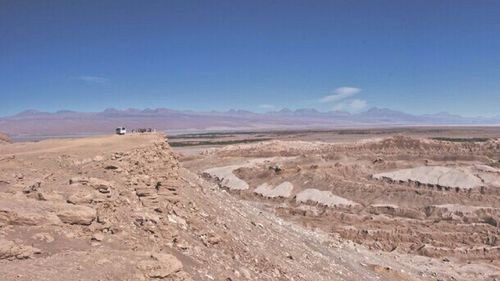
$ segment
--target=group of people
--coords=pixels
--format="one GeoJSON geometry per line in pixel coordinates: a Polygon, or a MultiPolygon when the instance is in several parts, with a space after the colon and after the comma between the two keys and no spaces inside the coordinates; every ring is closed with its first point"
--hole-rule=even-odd
{"type": "Polygon", "coordinates": [[[151,128],[139,128],[137,129],[133,129],[132,128],[131,133],[150,133],[155,131],[157,131],[151,128]]]}

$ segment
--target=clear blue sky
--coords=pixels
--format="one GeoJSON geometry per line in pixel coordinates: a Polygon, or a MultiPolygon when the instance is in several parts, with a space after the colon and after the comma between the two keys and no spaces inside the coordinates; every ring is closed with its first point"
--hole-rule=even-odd
{"type": "Polygon", "coordinates": [[[339,109],[357,111],[374,106],[391,108],[412,113],[430,113],[444,111],[466,115],[500,115],[500,1],[472,0],[402,0],[260,1],[215,0],[147,1],[34,1],[0,0],[0,115],[10,115],[26,109],[54,111],[61,109],[96,111],[109,107],[126,108],[165,107],[177,109],[218,110],[237,108],[260,111],[284,107],[297,108],[310,107],[322,110],[339,109]]]}

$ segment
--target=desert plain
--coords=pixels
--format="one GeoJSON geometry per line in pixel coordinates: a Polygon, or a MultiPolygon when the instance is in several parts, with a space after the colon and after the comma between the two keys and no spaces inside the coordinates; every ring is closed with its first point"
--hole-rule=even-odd
{"type": "Polygon", "coordinates": [[[500,276],[500,130],[496,127],[399,127],[319,130],[227,132],[168,135],[157,133],[115,135],[22,142],[13,142],[4,136],[0,142],[0,274],[3,280],[498,280],[500,276]]]}

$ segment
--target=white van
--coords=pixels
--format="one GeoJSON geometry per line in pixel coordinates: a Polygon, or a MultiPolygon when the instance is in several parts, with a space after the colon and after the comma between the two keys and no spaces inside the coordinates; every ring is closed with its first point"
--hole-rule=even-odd
{"type": "Polygon", "coordinates": [[[120,127],[116,128],[116,134],[121,135],[125,135],[126,133],[126,128],[124,127],[120,127]]]}

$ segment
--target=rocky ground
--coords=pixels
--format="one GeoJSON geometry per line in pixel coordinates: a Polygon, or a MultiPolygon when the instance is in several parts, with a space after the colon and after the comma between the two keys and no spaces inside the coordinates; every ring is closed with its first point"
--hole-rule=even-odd
{"type": "Polygon", "coordinates": [[[292,221],[308,229],[317,230],[364,245],[370,249],[436,258],[465,265],[475,264],[491,268],[496,273],[490,278],[498,278],[500,263],[500,174],[498,169],[500,157],[500,142],[494,139],[483,142],[469,142],[457,143],[400,136],[366,140],[351,143],[331,143],[303,141],[269,141],[251,144],[234,145],[205,151],[198,158],[186,157],[183,162],[185,166],[213,181],[236,197],[261,204],[267,210],[288,221],[292,221]],[[275,189],[285,183],[290,187],[284,191],[275,189]],[[238,180],[243,189],[234,188],[233,184],[238,180]],[[233,180],[227,181],[225,175],[230,175],[233,180]],[[215,163],[219,163],[217,168],[209,168],[215,163]]]}
{"type": "MultiPolygon", "coordinates": [[[[499,264],[484,262],[463,263],[459,260],[409,254],[403,251],[384,252],[355,243],[356,239],[345,239],[333,229],[313,227],[314,223],[344,215],[343,221],[357,221],[331,207],[313,207],[309,201],[322,194],[314,191],[303,194],[304,203],[291,203],[293,207],[276,208],[298,183],[290,175],[297,168],[295,155],[290,155],[281,166],[253,160],[245,167],[238,168],[234,175],[248,184],[248,189],[243,188],[239,197],[198,174],[184,168],[161,134],[112,136],[67,140],[48,140],[35,143],[0,144],[0,274],[3,280],[497,280],[499,264]],[[260,200],[243,200],[256,186],[250,174],[265,167],[264,173],[281,173],[291,180],[284,186],[278,178],[272,180],[254,196],[260,200]],[[323,215],[313,216],[310,225],[303,225],[303,220],[296,220],[296,213],[315,213],[318,209],[323,215]]],[[[495,194],[488,190],[475,201],[484,203],[494,210],[498,201],[495,194]]],[[[209,163],[216,154],[212,153],[185,165],[194,171],[209,163]]],[[[213,164],[241,165],[241,158],[230,157],[231,149],[221,153],[229,154],[213,164]]],[[[491,232],[493,245],[497,245],[498,228],[479,220],[476,225],[491,232]]],[[[454,212],[462,207],[449,206],[428,211],[438,218],[441,213],[454,212]]],[[[345,194],[331,193],[333,202],[345,194]]],[[[384,181],[371,181],[381,185],[390,185],[384,181]]],[[[312,162],[306,170],[315,169],[312,162]]]]}

